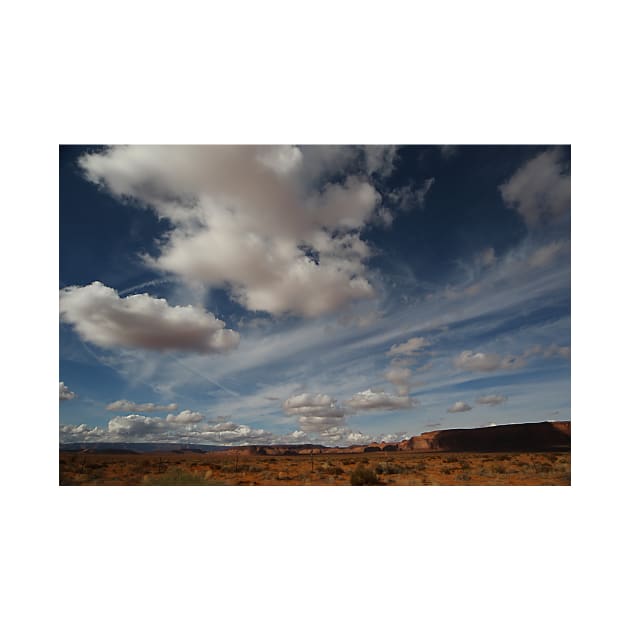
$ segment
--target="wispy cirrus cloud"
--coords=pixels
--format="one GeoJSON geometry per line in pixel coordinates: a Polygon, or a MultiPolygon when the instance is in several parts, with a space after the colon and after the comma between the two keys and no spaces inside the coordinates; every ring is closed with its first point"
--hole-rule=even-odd
{"type": "Polygon", "coordinates": [[[424,349],[431,345],[427,339],[423,337],[412,337],[405,342],[400,344],[396,344],[391,347],[387,353],[387,356],[394,357],[415,357],[424,349]]]}
{"type": "Polygon", "coordinates": [[[481,396],[476,400],[477,404],[495,406],[503,403],[507,401],[507,397],[500,395],[494,394],[490,394],[492,395],[487,395],[481,396]]]}
{"type": "Polygon", "coordinates": [[[141,413],[163,411],[174,411],[178,408],[176,403],[171,403],[166,405],[162,405],[154,403],[137,403],[126,400],[119,400],[108,404],[106,407],[107,410],[118,411],[137,412],[141,413]]]}
{"type": "Polygon", "coordinates": [[[499,370],[506,370],[515,369],[525,366],[525,361],[522,357],[516,356],[501,356],[496,353],[473,352],[469,350],[464,350],[454,360],[454,364],[458,369],[476,372],[493,372],[499,370]]]}

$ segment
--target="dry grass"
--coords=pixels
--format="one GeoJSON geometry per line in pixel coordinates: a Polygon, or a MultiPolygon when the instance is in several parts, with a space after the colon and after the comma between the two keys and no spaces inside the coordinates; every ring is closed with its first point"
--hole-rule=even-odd
{"type": "Polygon", "coordinates": [[[312,463],[310,456],[238,456],[219,452],[203,454],[193,453],[124,454],[70,453],[60,453],[60,485],[323,485],[328,486],[351,485],[351,476],[359,465],[377,474],[378,485],[570,485],[570,453],[449,453],[377,452],[354,454],[324,454],[315,456],[312,463]]]}

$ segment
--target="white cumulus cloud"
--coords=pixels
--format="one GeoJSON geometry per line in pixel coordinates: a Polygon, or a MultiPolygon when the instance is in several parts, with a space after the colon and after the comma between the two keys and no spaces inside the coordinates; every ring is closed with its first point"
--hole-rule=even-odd
{"type": "Polygon", "coordinates": [[[317,394],[303,393],[288,398],[283,404],[284,411],[289,415],[313,416],[328,417],[344,417],[344,410],[336,406],[336,400],[326,394],[317,394]]]}
{"type": "Polygon", "coordinates": [[[59,382],[59,400],[62,401],[75,399],[77,395],[68,388],[63,382],[59,382]]]}
{"type": "Polygon", "coordinates": [[[59,428],[59,434],[60,442],[64,443],[90,441],[97,441],[106,439],[107,433],[104,429],[97,427],[90,427],[84,423],[79,425],[69,425],[61,424],[59,428]]]}
{"type": "Polygon", "coordinates": [[[286,414],[299,416],[298,422],[301,430],[305,432],[314,432],[321,433],[345,425],[345,410],[337,406],[336,400],[326,394],[319,394],[303,393],[288,398],[283,404],[283,408],[286,414]]]}
{"type": "Polygon", "coordinates": [[[394,148],[241,146],[115,146],[101,152],[84,154],[79,162],[87,178],[119,198],[135,200],[168,221],[172,229],[163,237],[157,257],[144,256],[147,264],[158,270],[179,275],[184,281],[228,289],[233,299],[249,310],[280,314],[289,312],[310,318],[335,311],[352,301],[375,296],[365,263],[371,251],[361,238],[360,230],[370,222],[378,221],[383,202],[370,177],[392,172],[395,154],[394,148]]]}
{"type": "Polygon", "coordinates": [[[205,417],[203,414],[189,410],[184,410],[176,414],[168,414],[166,418],[166,422],[172,424],[195,424],[201,422],[205,417]]]}
{"type": "Polygon", "coordinates": [[[302,431],[310,433],[324,433],[340,427],[346,423],[343,417],[317,416],[310,415],[308,416],[302,416],[297,420],[302,431]]]}
{"type": "Polygon", "coordinates": [[[152,297],[147,294],[131,295],[121,298],[115,290],[97,281],[84,287],[72,286],[60,290],[60,311],[62,320],[72,325],[80,336],[85,340],[106,348],[117,347],[189,351],[201,353],[213,353],[231,350],[237,346],[240,338],[239,333],[225,328],[225,323],[218,319],[212,314],[194,306],[170,306],[166,300],[152,297]]]}
{"type": "Polygon", "coordinates": [[[263,429],[256,429],[250,426],[228,422],[220,422],[218,423],[206,423],[193,426],[184,434],[187,439],[199,443],[210,443],[230,445],[249,444],[266,444],[271,442],[275,436],[272,433],[263,429]]]}
{"type": "Polygon", "coordinates": [[[123,442],[128,441],[151,442],[174,442],[190,444],[221,444],[228,445],[251,444],[264,444],[273,442],[278,437],[266,430],[231,422],[201,422],[203,415],[186,410],[175,416],[170,415],[165,419],[134,414],[112,418],[106,428],[90,427],[85,424],[78,425],[60,425],[60,439],[61,443],[84,442],[123,442]]]}
{"type": "Polygon", "coordinates": [[[473,408],[466,403],[462,401],[458,401],[446,410],[450,413],[466,412],[469,411],[473,408]]]}
{"type": "Polygon", "coordinates": [[[559,220],[570,210],[571,196],[571,179],[562,160],[562,155],[560,149],[554,148],[543,152],[527,162],[506,182],[499,187],[502,196],[507,205],[515,208],[522,216],[529,227],[536,227],[547,222],[554,222],[559,220]]]}
{"type": "Polygon", "coordinates": [[[107,432],[112,435],[116,436],[135,437],[141,437],[165,432],[168,428],[164,420],[158,417],[149,417],[136,414],[131,414],[126,416],[118,416],[111,419],[108,423],[107,432]]]}
{"type": "Polygon", "coordinates": [[[346,406],[355,412],[368,411],[388,410],[407,409],[413,406],[413,400],[407,395],[396,395],[386,392],[380,392],[369,389],[355,394],[345,402],[346,406]]]}

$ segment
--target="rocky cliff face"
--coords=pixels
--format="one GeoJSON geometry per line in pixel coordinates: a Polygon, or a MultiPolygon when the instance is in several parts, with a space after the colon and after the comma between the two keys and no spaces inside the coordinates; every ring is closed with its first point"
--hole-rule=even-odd
{"type": "Polygon", "coordinates": [[[570,450],[570,422],[541,422],[468,429],[453,429],[424,433],[399,443],[399,450],[430,451],[516,451],[539,450],[570,450]]]}
{"type": "Polygon", "coordinates": [[[437,450],[436,437],[441,431],[434,431],[421,434],[420,436],[415,436],[406,440],[401,441],[398,445],[399,449],[403,451],[410,450],[424,450],[428,451],[433,450],[437,450]]]}
{"type": "Polygon", "coordinates": [[[224,452],[228,453],[252,455],[316,455],[324,453],[356,453],[388,451],[422,451],[429,452],[452,451],[521,451],[570,450],[571,422],[546,422],[503,425],[491,427],[464,429],[450,429],[427,432],[400,442],[388,443],[373,442],[369,444],[346,447],[328,447],[320,445],[303,444],[297,445],[274,445],[234,447],[224,452]]]}

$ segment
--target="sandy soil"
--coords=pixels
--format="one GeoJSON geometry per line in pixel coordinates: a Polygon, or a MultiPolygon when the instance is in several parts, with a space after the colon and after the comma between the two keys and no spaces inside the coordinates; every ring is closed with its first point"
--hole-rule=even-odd
{"type": "Polygon", "coordinates": [[[369,474],[354,474],[354,481],[366,480],[381,485],[570,485],[570,452],[530,453],[448,453],[380,452],[353,454],[333,454],[290,456],[252,456],[217,453],[180,453],[112,454],[60,452],[60,485],[312,485],[325,486],[352,485],[353,475],[358,467],[375,473],[376,478],[369,474]]]}

